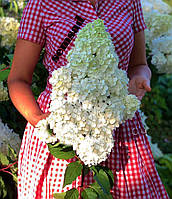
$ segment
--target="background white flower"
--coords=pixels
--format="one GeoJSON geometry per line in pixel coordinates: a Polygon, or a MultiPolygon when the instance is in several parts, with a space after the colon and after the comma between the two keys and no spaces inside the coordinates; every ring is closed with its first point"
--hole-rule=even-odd
{"type": "Polygon", "coordinates": [[[142,4],[144,13],[147,12],[145,13],[152,12],[158,12],[164,14],[170,13],[172,12],[172,8],[162,0],[145,0],[141,2],[143,3],[142,4]]]}
{"type": "Polygon", "coordinates": [[[4,46],[10,47],[11,46],[15,44],[17,36],[18,30],[20,24],[19,23],[15,18],[11,17],[0,17],[0,35],[2,36],[1,45],[4,46]]]}
{"type": "Polygon", "coordinates": [[[146,39],[146,43],[152,57],[152,59],[151,63],[157,68],[159,73],[172,73],[172,21],[172,7],[161,1],[158,1],[154,2],[151,0],[144,1],[143,6],[145,21],[148,28],[148,29],[145,30],[146,39]],[[152,9],[148,9],[149,5],[153,5],[152,9]]]}
{"type": "Polygon", "coordinates": [[[8,155],[8,145],[10,145],[18,155],[20,147],[21,141],[21,140],[18,134],[14,133],[12,129],[8,129],[10,128],[6,125],[8,124],[3,124],[2,120],[0,118],[0,152],[4,154],[4,155],[8,155]]]}
{"type": "Polygon", "coordinates": [[[8,94],[7,88],[3,86],[3,82],[0,82],[0,101],[5,101],[9,99],[8,94]]]}

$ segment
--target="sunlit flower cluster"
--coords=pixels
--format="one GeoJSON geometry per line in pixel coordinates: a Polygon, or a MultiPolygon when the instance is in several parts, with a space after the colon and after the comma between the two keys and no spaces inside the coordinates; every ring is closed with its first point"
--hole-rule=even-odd
{"type": "Polygon", "coordinates": [[[162,0],[155,0],[157,1],[151,0],[146,0],[142,1],[142,4],[144,13],[158,12],[163,14],[167,13],[165,14],[172,12],[172,8],[162,0]]]}
{"type": "Polygon", "coordinates": [[[25,0],[17,0],[17,2],[19,9],[23,9],[25,5],[25,0]]]}
{"type": "Polygon", "coordinates": [[[0,82],[0,101],[5,101],[9,99],[8,95],[7,88],[3,86],[3,82],[0,82]]]}
{"type": "Polygon", "coordinates": [[[152,64],[154,64],[157,68],[160,73],[172,73],[172,34],[170,35],[165,35],[155,39],[152,42],[152,64]]]}
{"type": "Polygon", "coordinates": [[[19,23],[15,18],[11,17],[1,17],[0,20],[0,35],[2,36],[1,45],[3,46],[7,46],[9,47],[15,44],[17,36],[19,25],[19,23]]]}
{"type": "Polygon", "coordinates": [[[69,52],[67,56],[68,61],[68,65],[59,69],[54,71],[49,81],[52,85],[51,102],[49,110],[51,114],[46,120],[40,121],[37,126],[40,127],[39,135],[48,142],[59,140],[62,144],[73,145],[73,148],[82,161],[87,165],[96,165],[105,160],[113,147],[113,142],[112,131],[124,121],[133,117],[135,112],[139,107],[140,103],[134,95],[128,95],[128,80],[126,72],[118,68],[119,61],[109,34],[106,29],[102,20],[98,19],[91,23],[88,23],[79,33],[74,43],[75,47],[71,50],[69,52]],[[53,131],[53,137],[44,129],[47,129],[47,123],[53,131]]]}
{"type": "Polygon", "coordinates": [[[19,135],[13,132],[13,130],[9,129],[10,128],[6,125],[8,124],[3,124],[2,120],[0,118],[0,152],[4,154],[4,155],[8,155],[9,148],[9,144],[11,148],[18,154],[20,147],[21,141],[19,135]]]}
{"type": "Polygon", "coordinates": [[[149,41],[151,46],[151,41],[156,38],[159,37],[163,36],[165,34],[172,34],[172,15],[164,14],[163,14],[152,12],[147,19],[146,17],[145,20],[145,21],[148,28],[148,33],[147,31],[146,36],[148,40],[148,43],[149,41]]]}
{"type": "Polygon", "coordinates": [[[145,30],[146,40],[147,45],[150,51],[150,55],[152,56],[152,60],[151,61],[153,65],[155,65],[158,70],[159,73],[172,73],[172,15],[168,14],[168,12],[160,13],[160,11],[158,10],[154,10],[151,12],[144,12],[145,17],[145,21],[148,28],[149,29],[145,30]]]}

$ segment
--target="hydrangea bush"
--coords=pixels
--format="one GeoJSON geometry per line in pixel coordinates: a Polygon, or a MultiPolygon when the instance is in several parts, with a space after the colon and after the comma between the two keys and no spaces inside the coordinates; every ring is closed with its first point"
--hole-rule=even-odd
{"type": "Polygon", "coordinates": [[[152,58],[151,62],[157,69],[159,73],[172,73],[172,7],[168,6],[168,5],[161,1],[157,1],[157,4],[147,0],[148,1],[144,1],[143,5],[145,20],[146,24],[148,28],[145,32],[146,38],[147,47],[148,47],[150,51],[150,55],[152,58]],[[160,6],[155,6],[158,4],[160,6]],[[150,5],[152,5],[151,9],[150,5]]]}
{"type": "MultiPolygon", "coordinates": [[[[143,2],[142,0],[143,11],[147,13],[158,12],[163,14],[172,13],[172,7],[166,3],[162,0],[144,0],[143,2]]],[[[170,0],[166,0],[168,1],[170,0]]]]}
{"type": "Polygon", "coordinates": [[[15,153],[18,154],[19,152],[21,141],[21,140],[18,134],[14,133],[12,129],[8,129],[10,128],[6,125],[8,124],[3,124],[1,118],[0,120],[0,153],[3,153],[3,155],[8,156],[9,146],[13,149],[14,149],[15,153]]]}

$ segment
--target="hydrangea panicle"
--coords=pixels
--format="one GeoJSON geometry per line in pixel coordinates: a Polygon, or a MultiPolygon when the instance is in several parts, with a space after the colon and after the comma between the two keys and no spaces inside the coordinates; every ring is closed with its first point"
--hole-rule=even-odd
{"type": "Polygon", "coordinates": [[[103,20],[98,19],[90,23],[88,23],[78,34],[74,43],[75,45],[69,52],[67,56],[68,65],[54,71],[49,81],[52,85],[51,101],[49,110],[51,113],[47,119],[38,123],[38,130],[42,131],[40,134],[42,138],[46,139],[46,142],[60,140],[61,143],[68,145],[73,145],[73,148],[81,160],[88,166],[96,165],[105,160],[110,153],[114,144],[112,132],[116,128],[127,119],[131,119],[134,115],[135,111],[139,108],[140,102],[134,95],[129,95],[127,85],[129,80],[128,80],[126,72],[118,68],[119,59],[114,50],[114,46],[112,42],[111,38],[104,25],[103,20]],[[53,136],[50,136],[47,130],[47,126],[48,124],[53,131],[53,136]]]}

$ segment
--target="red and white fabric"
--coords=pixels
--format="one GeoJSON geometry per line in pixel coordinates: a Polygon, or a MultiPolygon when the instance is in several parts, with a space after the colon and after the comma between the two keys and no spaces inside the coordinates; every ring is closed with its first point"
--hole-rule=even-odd
{"type": "MultiPolygon", "coordinates": [[[[112,38],[114,44],[114,48],[118,55],[120,60],[119,67],[127,71],[130,55],[134,42],[134,34],[147,28],[144,22],[140,0],[98,0],[94,9],[89,0],[30,0],[24,10],[18,34],[18,39],[22,39],[39,44],[45,47],[44,64],[49,73],[49,77],[51,77],[52,71],[58,68],[65,66],[67,62],[66,56],[68,52],[72,47],[77,34],[74,37],[57,62],[53,61],[53,57],[68,34],[76,23],[76,14],[85,20],[80,29],[88,23],[98,18],[102,18],[112,38]]],[[[146,133],[143,127],[139,113],[137,112],[132,120],[128,120],[117,129],[114,133],[115,146],[106,162],[101,163],[112,169],[115,177],[115,184],[112,190],[113,198],[116,199],[167,199],[169,198],[155,168],[154,161],[148,141],[146,133]]],[[[63,180],[66,167],[69,161],[61,160],[53,157],[49,152],[46,144],[39,140],[38,135],[36,134],[32,125],[28,123],[25,130],[19,156],[18,169],[18,199],[53,199],[53,193],[59,192],[63,192],[72,188],[80,186],[80,176],[72,185],[66,186],[63,190],[63,180]]],[[[38,99],[38,104],[43,112],[47,112],[49,107],[50,101],[51,86],[48,77],[46,89],[40,95],[38,99]]],[[[88,174],[85,178],[84,184],[86,185],[93,182],[92,174],[88,174]]]]}

